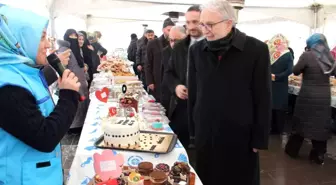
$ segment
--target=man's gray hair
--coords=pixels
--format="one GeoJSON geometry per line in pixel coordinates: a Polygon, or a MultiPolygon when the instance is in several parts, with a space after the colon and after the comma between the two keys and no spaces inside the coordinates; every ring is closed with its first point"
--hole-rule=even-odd
{"type": "Polygon", "coordinates": [[[184,26],[175,26],[171,28],[171,30],[175,30],[175,29],[179,31],[184,34],[186,34],[186,28],[185,30],[184,26]]]}
{"type": "Polygon", "coordinates": [[[231,20],[233,23],[233,25],[237,24],[237,17],[235,9],[232,6],[227,0],[211,0],[206,3],[202,5],[202,9],[203,9],[207,8],[212,9],[222,14],[223,18],[223,19],[227,20],[231,20]]]}

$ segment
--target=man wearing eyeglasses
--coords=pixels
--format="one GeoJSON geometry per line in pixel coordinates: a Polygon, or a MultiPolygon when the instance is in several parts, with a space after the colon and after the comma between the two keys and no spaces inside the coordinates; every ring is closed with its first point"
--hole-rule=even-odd
{"type": "MultiPolygon", "coordinates": [[[[188,95],[187,82],[187,67],[188,51],[190,46],[198,41],[203,39],[202,32],[199,27],[200,17],[201,11],[199,6],[191,6],[187,11],[185,15],[186,21],[186,25],[189,35],[184,39],[175,44],[173,49],[171,58],[168,63],[168,66],[165,72],[164,80],[167,81],[167,84],[173,96],[171,97],[169,114],[171,122],[170,125],[174,131],[178,136],[185,148],[189,146],[190,141],[190,137],[188,125],[187,104],[188,95]]],[[[195,129],[191,129],[192,132],[195,129]]]]}
{"type": "Polygon", "coordinates": [[[268,48],[266,44],[239,31],[235,26],[237,18],[233,8],[226,0],[212,0],[203,6],[200,22],[200,26],[206,38],[191,46],[189,53],[188,82],[188,105],[189,114],[195,123],[196,170],[204,185],[224,184],[233,185],[259,185],[259,161],[258,150],[268,149],[268,136],[271,117],[271,83],[270,62],[268,48]]]}

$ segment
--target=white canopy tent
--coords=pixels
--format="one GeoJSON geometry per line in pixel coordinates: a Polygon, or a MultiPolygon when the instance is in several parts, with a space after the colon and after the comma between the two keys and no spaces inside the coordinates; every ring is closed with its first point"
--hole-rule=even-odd
{"type": "MultiPolygon", "coordinates": [[[[168,17],[161,14],[165,12],[172,11],[185,12],[190,5],[203,3],[207,0],[70,0],[31,0],[27,2],[24,0],[0,0],[0,3],[6,3],[41,12],[45,14],[49,15],[51,21],[50,32],[58,38],[62,38],[66,29],[71,28],[90,31],[100,30],[104,36],[101,41],[106,48],[110,49],[118,47],[126,48],[130,40],[129,36],[131,33],[142,34],[143,30],[142,24],[149,24],[148,28],[153,29],[158,36],[162,33],[161,29],[163,20],[168,17]]],[[[314,32],[320,32],[325,33],[328,39],[330,46],[336,45],[336,34],[334,34],[336,27],[336,0],[245,0],[245,7],[239,13],[239,22],[238,27],[248,34],[265,41],[277,33],[283,33],[290,39],[291,45],[297,53],[302,51],[307,37],[314,32]],[[311,5],[321,5],[315,7],[311,5]]],[[[184,17],[180,17],[179,21],[182,25],[184,21],[184,17]]]]}

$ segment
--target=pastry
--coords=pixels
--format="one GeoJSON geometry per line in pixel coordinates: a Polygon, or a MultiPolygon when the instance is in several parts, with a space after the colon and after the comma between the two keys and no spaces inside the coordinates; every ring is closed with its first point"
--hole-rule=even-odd
{"type": "Polygon", "coordinates": [[[157,171],[161,171],[165,173],[167,174],[165,175],[168,175],[170,170],[170,169],[169,165],[162,163],[160,163],[156,165],[155,170],[157,171]]]}
{"type": "Polygon", "coordinates": [[[150,180],[152,183],[152,185],[165,185],[168,179],[167,175],[164,172],[160,171],[155,171],[151,173],[150,176],[150,180]]]}
{"type": "Polygon", "coordinates": [[[153,122],[151,126],[151,127],[153,130],[157,130],[158,131],[163,130],[163,123],[161,122],[153,122]]]}
{"type": "Polygon", "coordinates": [[[151,173],[152,171],[153,173],[153,164],[150,162],[141,162],[140,164],[139,162],[138,168],[138,172],[143,176],[145,180],[149,180],[149,176],[151,173]]]}
{"type": "Polygon", "coordinates": [[[179,183],[181,181],[187,181],[187,179],[190,173],[190,168],[188,164],[186,163],[180,162],[176,162],[173,167],[172,167],[169,175],[170,177],[174,182],[175,183],[179,183]]]}
{"type": "Polygon", "coordinates": [[[141,174],[133,172],[132,172],[127,179],[128,185],[144,185],[144,177],[141,176],[141,174]]]}

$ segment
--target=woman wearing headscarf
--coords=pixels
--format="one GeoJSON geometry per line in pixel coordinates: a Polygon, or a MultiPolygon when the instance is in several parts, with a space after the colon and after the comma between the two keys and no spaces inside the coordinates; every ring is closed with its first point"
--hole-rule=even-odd
{"type": "Polygon", "coordinates": [[[293,63],[293,57],[288,47],[288,42],[286,38],[281,34],[277,34],[271,39],[267,43],[269,48],[271,65],[272,79],[272,121],[271,134],[279,134],[283,132],[284,124],[286,121],[286,112],[288,108],[288,76],[292,73],[293,63]]]}
{"type": "Polygon", "coordinates": [[[68,29],[65,34],[64,37],[64,41],[58,40],[59,50],[59,52],[62,52],[68,50],[66,49],[71,49],[72,53],[71,53],[67,68],[74,72],[78,78],[80,83],[82,84],[79,90],[79,92],[82,97],[82,101],[79,103],[77,112],[70,131],[76,133],[80,133],[81,130],[85,120],[87,111],[89,104],[89,100],[88,83],[87,83],[85,74],[84,69],[84,60],[81,54],[81,51],[79,46],[78,37],[76,30],[72,29],[68,29]]]}
{"type": "Polygon", "coordinates": [[[83,45],[79,47],[83,50],[82,51],[84,60],[84,63],[88,65],[88,73],[89,75],[88,86],[90,89],[90,85],[93,79],[93,72],[92,68],[93,68],[92,58],[92,54],[94,50],[94,49],[90,44],[90,43],[87,38],[87,33],[84,31],[80,31],[79,34],[79,40],[82,36],[84,40],[84,41],[83,45]]]}
{"type": "Polygon", "coordinates": [[[47,49],[50,47],[46,34],[48,19],[37,15],[31,12],[6,6],[0,4],[0,100],[1,98],[0,108],[0,184],[9,185],[22,185],[26,184],[43,185],[63,185],[62,158],[61,149],[59,143],[68,130],[72,122],[76,112],[79,98],[78,91],[81,84],[77,82],[78,78],[71,71],[65,70],[62,77],[58,82],[60,89],[59,100],[56,106],[54,104],[47,86],[43,73],[35,66],[42,65],[47,65],[46,56],[47,49]]]}
{"type": "Polygon", "coordinates": [[[293,132],[286,146],[285,151],[291,157],[297,157],[304,138],[309,138],[312,142],[312,149],[309,156],[310,160],[318,164],[324,164],[324,157],[327,147],[327,141],[330,137],[331,115],[331,110],[330,106],[331,102],[330,75],[334,75],[336,64],[330,52],[325,36],[322,34],[313,34],[307,41],[307,46],[308,50],[302,54],[298,62],[293,69],[294,76],[302,74],[302,83],[300,92],[297,98],[293,117],[294,125],[293,132]]]}
{"type": "Polygon", "coordinates": [[[92,69],[93,73],[98,73],[97,69],[100,64],[100,58],[104,57],[107,53],[107,50],[101,46],[102,45],[98,42],[98,38],[94,35],[93,36],[89,36],[88,39],[89,40],[91,45],[93,46],[94,50],[92,54],[92,59],[93,67],[92,69]]]}

